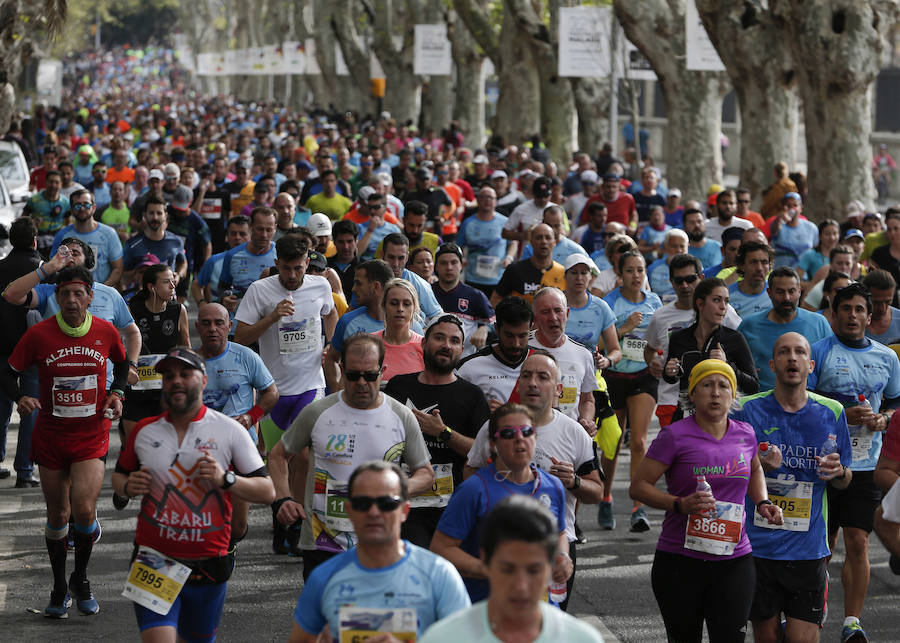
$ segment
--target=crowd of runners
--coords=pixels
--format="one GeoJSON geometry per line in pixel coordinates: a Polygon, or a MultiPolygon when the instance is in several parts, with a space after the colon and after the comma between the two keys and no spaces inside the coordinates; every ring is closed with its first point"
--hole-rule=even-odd
{"type": "Polygon", "coordinates": [[[47,617],[100,611],[87,576],[101,530],[98,513],[137,511],[132,566],[123,579],[144,641],[214,640],[230,575],[239,570],[251,503],[272,507],[272,554],[303,557],[303,581],[290,640],[458,640],[600,640],[600,634],[564,613],[578,579],[579,520],[640,534],[652,530],[645,506],[665,510],[650,582],[671,641],[700,641],[704,624],[712,641],[742,641],[750,628],[756,641],[816,641],[827,613],[829,561],[838,536],[844,537],[843,603],[842,641],[862,641],[870,533],[878,532],[900,574],[900,421],[892,418],[900,400],[900,207],[876,214],[857,202],[817,225],[803,217],[804,179],[779,163],[764,195],[712,184],[707,194],[686,194],[666,182],[651,158],[619,160],[610,144],[554,161],[538,141],[467,141],[454,123],[437,133],[381,115],[304,111],[193,94],[166,50],[116,50],[70,63],[64,103],[19,115],[6,135],[30,161],[32,195],[8,230],[11,252],[0,263],[5,366],[0,378],[6,425],[14,404],[20,417],[15,488],[41,487],[47,506],[45,537],[52,575],[47,617]],[[616,525],[611,490],[617,479],[634,500],[627,527],[616,525]],[[121,445],[110,488],[103,483],[110,440],[121,445]],[[630,450],[628,472],[616,466],[622,448],[630,450]],[[662,429],[648,440],[654,414],[662,429]]]}

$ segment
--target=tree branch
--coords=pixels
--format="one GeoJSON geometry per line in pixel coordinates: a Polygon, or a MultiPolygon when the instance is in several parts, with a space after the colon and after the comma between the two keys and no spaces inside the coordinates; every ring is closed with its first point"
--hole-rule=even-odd
{"type": "Polygon", "coordinates": [[[487,9],[484,5],[476,0],[453,0],[453,5],[458,15],[463,21],[477,43],[494,64],[496,68],[499,67],[499,35],[490,21],[487,9]]]}

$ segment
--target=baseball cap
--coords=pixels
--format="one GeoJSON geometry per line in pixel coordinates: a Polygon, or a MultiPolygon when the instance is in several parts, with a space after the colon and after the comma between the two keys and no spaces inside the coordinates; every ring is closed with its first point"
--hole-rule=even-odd
{"type": "Polygon", "coordinates": [[[160,259],[156,255],[148,253],[142,256],[139,262],[136,266],[136,268],[148,267],[153,265],[157,265],[161,263],[160,259]]]}
{"type": "Polygon", "coordinates": [[[532,185],[532,192],[537,197],[545,198],[550,196],[551,192],[551,180],[545,176],[539,176],[532,185]]]}
{"type": "Polygon", "coordinates": [[[164,372],[168,365],[173,365],[176,361],[195,369],[199,370],[206,375],[206,368],[204,359],[196,352],[190,348],[182,346],[177,346],[168,351],[165,357],[156,364],[155,369],[158,372],[164,372]]]}
{"type": "Polygon", "coordinates": [[[305,159],[301,159],[295,163],[298,170],[302,170],[311,171],[314,169],[313,165],[305,159]]]}
{"type": "Polygon", "coordinates": [[[254,185],[254,193],[260,193],[268,191],[268,186],[261,181],[257,181],[254,185]]]}
{"type": "Polygon", "coordinates": [[[586,255],[579,253],[575,253],[567,256],[564,266],[564,272],[566,272],[575,266],[583,264],[588,267],[592,275],[597,276],[600,271],[592,259],[586,255]]]}
{"type": "Polygon", "coordinates": [[[327,261],[325,257],[320,253],[314,250],[310,250],[308,253],[309,262],[308,266],[320,270],[325,270],[327,267],[327,261]]]}
{"type": "Polygon", "coordinates": [[[488,163],[488,157],[483,154],[478,154],[472,159],[473,164],[484,164],[488,163]]]}
{"type": "Polygon", "coordinates": [[[502,170],[495,170],[491,175],[491,180],[494,180],[500,178],[508,178],[508,176],[506,172],[502,170]]]}
{"type": "Polygon", "coordinates": [[[682,194],[681,190],[677,188],[670,188],[667,193],[667,197],[677,197],[681,198],[682,194]]]}
{"type": "Polygon", "coordinates": [[[251,170],[253,166],[252,160],[246,159],[243,160],[239,160],[236,165],[236,169],[242,169],[251,170]]]}
{"type": "Polygon", "coordinates": [[[598,175],[595,171],[591,170],[587,170],[580,174],[580,181],[583,183],[587,183],[596,184],[599,178],[598,175]]]}
{"type": "Polygon", "coordinates": [[[174,192],[171,207],[178,210],[188,210],[193,200],[193,193],[191,189],[183,185],[179,185],[174,192]]]}
{"type": "Polygon", "coordinates": [[[851,238],[856,238],[865,239],[865,236],[861,230],[854,228],[849,228],[844,235],[843,240],[847,240],[851,238]]]}
{"type": "Polygon", "coordinates": [[[308,219],[306,227],[310,232],[316,236],[331,236],[332,224],[328,216],[322,213],[314,213],[308,219]]]}
{"type": "Polygon", "coordinates": [[[463,256],[462,252],[460,248],[457,244],[452,242],[448,242],[441,245],[438,249],[435,255],[435,263],[441,255],[449,253],[456,256],[462,261],[463,256]]]}
{"type": "Polygon", "coordinates": [[[180,170],[179,166],[174,163],[169,163],[165,164],[163,172],[166,179],[178,179],[180,176],[180,170]]]}
{"type": "Polygon", "coordinates": [[[432,177],[431,171],[426,168],[422,167],[415,171],[415,178],[421,180],[430,180],[432,177]]]}
{"type": "Polygon", "coordinates": [[[361,202],[367,202],[370,196],[377,194],[374,188],[368,185],[360,188],[358,195],[358,200],[361,202]]]}
{"type": "Polygon", "coordinates": [[[148,180],[156,179],[161,181],[165,179],[162,171],[158,169],[152,169],[149,173],[148,180]]]}

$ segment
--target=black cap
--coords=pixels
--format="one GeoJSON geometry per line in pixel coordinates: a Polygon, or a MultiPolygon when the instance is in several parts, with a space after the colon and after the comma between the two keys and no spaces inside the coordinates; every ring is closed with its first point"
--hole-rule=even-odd
{"type": "Polygon", "coordinates": [[[545,198],[550,196],[552,183],[550,178],[545,176],[539,176],[532,184],[532,191],[535,196],[541,198],[545,198]]]}
{"type": "Polygon", "coordinates": [[[415,178],[421,180],[431,180],[432,176],[431,172],[427,168],[421,167],[415,171],[415,178]]]}
{"type": "Polygon", "coordinates": [[[435,263],[441,255],[449,253],[456,255],[462,262],[463,254],[460,248],[457,244],[452,242],[448,242],[441,245],[438,249],[435,255],[435,263]]]}
{"type": "Polygon", "coordinates": [[[174,360],[193,368],[199,370],[205,375],[206,371],[205,361],[199,354],[190,348],[182,346],[177,346],[168,351],[165,357],[156,364],[155,369],[158,372],[164,372],[167,364],[174,360]]]}
{"type": "Polygon", "coordinates": [[[325,270],[327,267],[327,261],[325,257],[320,253],[314,250],[310,250],[308,253],[309,263],[309,267],[315,268],[319,270],[325,270]]]}

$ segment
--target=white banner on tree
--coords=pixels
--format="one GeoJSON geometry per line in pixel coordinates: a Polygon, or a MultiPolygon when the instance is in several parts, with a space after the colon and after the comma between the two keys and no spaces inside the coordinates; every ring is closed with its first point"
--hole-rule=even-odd
{"type": "Polygon", "coordinates": [[[197,58],[196,74],[199,76],[210,76],[214,75],[214,60],[215,54],[211,53],[198,53],[197,58]]]}
{"type": "Polygon", "coordinates": [[[624,77],[633,80],[657,80],[657,76],[649,61],[635,45],[623,37],[625,41],[624,66],[624,77]]]}
{"type": "Polygon", "coordinates": [[[343,53],[339,42],[335,42],[334,46],[335,56],[335,74],[338,76],[349,76],[349,70],[346,64],[343,53]]]}
{"type": "Polygon", "coordinates": [[[284,62],[283,47],[280,43],[276,45],[268,45],[264,47],[265,58],[266,74],[277,75],[282,75],[287,73],[284,67],[284,62]]]}
{"type": "Polygon", "coordinates": [[[452,71],[452,62],[451,45],[447,37],[447,27],[445,23],[439,24],[416,24],[414,32],[414,74],[419,75],[444,76],[450,75],[452,71]]]}
{"type": "Polygon", "coordinates": [[[236,50],[227,50],[224,54],[224,68],[223,75],[235,75],[242,73],[239,58],[239,56],[244,52],[236,50]]]}
{"type": "Polygon", "coordinates": [[[321,75],[321,71],[316,56],[316,44],[314,39],[310,38],[306,40],[305,50],[306,52],[306,66],[305,73],[308,75],[321,75]]]}
{"type": "Polygon", "coordinates": [[[283,46],[284,50],[284,61],[283,63],[286,74],[304,74],[306,70],[306,56],[304,44],[298,41],[285,41],[283,46]]]}
{"type": "Polygon", "coordinates": [[[609,7],[559,7],[559,26],[558,75],[569,77],[608,77],[611,72],[611,63],[610,59],[612,14],[609,7]]]}
{"type": "Polygon", "coordinates": [[[694,0],[685,0],[685,32],[686,54],[686,66],[687,70],[708,71],[724,71],[725,68],[702,23],[694,0]]]}
{"type": "Polygon", "coordinates": [[[258,47],[252,47],[246,50],[249,60],[249,68],[247,73],[251,75],[264,75],[267,73],[266,54],[265,47],[260,46],[258,47]]]}

